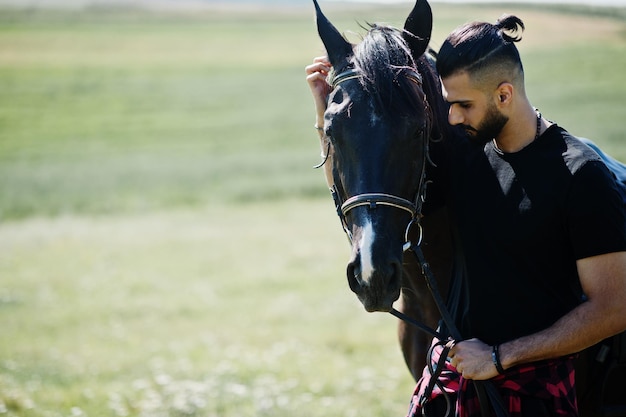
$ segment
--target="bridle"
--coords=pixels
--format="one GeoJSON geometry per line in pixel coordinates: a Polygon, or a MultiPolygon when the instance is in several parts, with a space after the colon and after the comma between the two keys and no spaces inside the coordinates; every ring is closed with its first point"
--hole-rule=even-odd
{"type": "MultiPolygon", "coordinates": [[[[425,193],[425,187],[421,186],[415,203],[398,196],[384,193],[366,193],[353,196],[341,203],[338,191],[335,185],[330,190],[336,205],[337,213],[340,218],[343,228],[350,241],[352,241],[352,234],[349,229],[346,217],[349,211],[357,207],[366,206],[371,210],[375,209],[379,206],[387,206],[406,211],[412,216],[407,225],[404,238],[403,251],[405,252],[412,247],[421,245],[423,238],[423,231],[420,220],[422,216],[421,213],[421,206],[425,193]],[[411,241],[411,232],[415,227],[419,231],[418,238],[415,242],[411,241]]],[[[423,181],[423,176],[420,182],[420,185],[423,181]]]]}
{"type": "MultiPolygon", "coordinates": [[[[331,191],[338,215],[348,239],[352,242],[352,234],[349,229],[346,217],[350,211],[358,207],[368,206],[371,211],[379,206],[388,206],[408,212],[411,216],[405,231],[405,241],[403,245],[403,252],[414,246],[420,246],[423,236],[420,220],[422,216],[422,205],[425,199],[426,187],[426,166],[428,162],[428,139],[422,141],[423,146],[422,153],[423,157],[418,188],[413,201],[391,194],[380,192],[363,193],[352,196],[343,201],[340,196],[337,187],[333,184],[331,191]],[[419,230],[417,242],[411,242],[411,231],[415,227],[419,230]]],[[[359,70],[349,69],[331,77],[329,84],[334,91],[340,84],[349,80],[360,80],[363,76],[359,70]]],[[[415,70],[408,68],[402,68],[402,75],[422,88],[422,76],[415,70]]],[[[329,154],[328,149],[322,163],[316,167],[322,166],[329,154]]],[[[424,99],[425,107],[428,108],[428,102],[424,99]]],[[[425,132],[428,137],[429,132],[425,132]]]]}
{"type": "MultiPolygon", "coordinates": [[[[426,177],[426,166],[430,161],[428,153],[428,139],[431,131],[427,131],[427,139],[422,141],[423,145],[423,154],[422,167],[417,191],[413,201],[387,193],[379,192],[373,192],[354,195],[343,201],[335,183],[330,190],[335,204],[336,210],[348,239],[352,242],[352,234],[349,229],[346,217],[350,211],[358,207],[368,206],[371,211],[379,206],[386,206],[406,211],[411,217],[405,231],[405,241],[403,245],[403,252],[410,252],[415,256],[428,287],[450,336],[445,335],[392,308],[389,313],[440,340],[430,348],[429,357],[436,345],[444,347],[437,365],[434,369],[429,359],[427,364],[431,374],[431,379],[427,390],[432,391],[434,385],[439,385],[446,399],[448,408],[446,415],[451,411],[451,403],[443,388],[438,380],[443,369],[446,357],[454,342],[463,340],[462,336],[455,324],[443,298],[440,293],[433,273],[421,250],[421,245],[423,238],[423,229],[421,225],[422,211],[422,206],[425,199],[427,184],[426,177]],[[419,233],[417,241],[411,242],[410,231],[417,226],[419,233]]],[[[508,412],[499,393],[490,381],[472,381],[476,390],[483,416],[488,416],[489,402],[498,417],[508,417],[508,412]]],[[[357,69],[348,69],[332,77],[329,83],[334,91],[341,83],[351,80],[360,80],[363,76],[357,69]]],[[[401,70],[407,78],[422,87],[422,76],[415,70],[406,68],[401,70]]],[[[316,168],[322,167],[329,157],[330,149],[330,143],[322,162],[316,168]]],[[[424,103],[427,108],[429,103],[424,98],[424,103]]]]}
{"type": "MultiPolygon", "coordinates": [[[[380,206],[387,206],[408,212],[411,216],[405,231],[405,241],[403,245],[403,252],[411,252],[415,255],[442,317],[452,334],[453,339],[460,338],[460,334],[456,334],[454,324],[437,287],[436,282],[425,259],[421,249],[421,245],[423,238],[423,229],[421,225],[422,211],[422,205],[425,200],[427,184],[426,177],[426,166],[430,161],[428,154],[428,139],[431,131],[426,131],[426,137],[423,141],[422,155],[422,163],[418,187],[413,201],[391,194],[380,192],[363,193],[352,196],[343,201],[335,183],[332,185],[331,192],[340,221],[348,238],[352,243],[352,234],[348,226],[347,217],[348,213],[355,208],[365,206],[372,210],[380,206]],[[416,226],[419,232],[417,240],[411,241],[410,231],[416,226]]],[[[349,69],[330,78],[330,85],[334,91],[340,84],[349,80],[361,79],[362,75],[357,69],[349,69]]],[[[449,339],[440,333],[392,308],[391,314],[415,326],[441,340],[449,339]]],[[[422,77],[416,70],[404,68],[403,72],[406,77],[417,84],[421,89],[422,85],[422,77]]],[[[323,165],[328,157],[330,149],[328,149],[323,162],[318,167],[323,165]]],[[[428,104],[425,98],[424,103],[427,108],[428,104]]]]}

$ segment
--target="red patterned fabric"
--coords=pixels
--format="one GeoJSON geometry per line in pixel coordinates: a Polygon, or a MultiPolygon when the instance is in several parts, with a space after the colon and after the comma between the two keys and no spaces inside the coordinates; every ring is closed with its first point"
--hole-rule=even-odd
{"type": "MultiPolygon", "coordinates": [[[[547,408],[552,411],[554,416],[571,417],[578,416],[575,387],[575,375],[573,357],[561,359],[544,361],[517,366],[492,379],[493,384],[497,387],[507,408],[511,417],[525,417],[522,412],[522,402],[524,396],[538,398],[546,401],[547,408]]],[[[479,401],[471,381],[463,378],[447,361],[439,379],[440,384],[446,392],[456,395],[456,417],[482,417],[479,401]]],[[[425,392],[430,380],[430,372],[426,367],[412,397],[408,417],[416,417],[421,416],[422,407],[430,400],[442,395],[441,387],[435,386],[430,396],[425,392]]],[[[442,349],[440,345],[434,349],[431,360],[435,365],[439,359],[442,349]]]]}

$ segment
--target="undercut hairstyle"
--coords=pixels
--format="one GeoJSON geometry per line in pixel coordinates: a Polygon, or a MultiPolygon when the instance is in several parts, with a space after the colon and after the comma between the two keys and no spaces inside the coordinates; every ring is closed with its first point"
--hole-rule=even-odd
{"type": "Polygon", "coordinates": [[[494,24],[483,22],[475,22],[466,24],[458,28],[447,37],[440,49],[437,60],[437,70],[442,79],[463,72],[467,72],[472,82],[479,85],[496,87],[503,82],[512,82],[523,89],[523,67],[519,53],[515,43],[520,41],[524,26],[522,20],[512,15],[504,15],[494,24]]]}

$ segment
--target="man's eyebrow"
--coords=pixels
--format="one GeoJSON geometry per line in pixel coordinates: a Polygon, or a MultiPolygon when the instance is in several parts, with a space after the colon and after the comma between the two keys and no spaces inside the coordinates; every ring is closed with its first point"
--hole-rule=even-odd
{"type": "Polygon", "coordinates": [[[456,100],[450,101],[446,99],[446,102],[451,105],[454,104],[468,104],[472,102],[472,100],[456,100]]]}

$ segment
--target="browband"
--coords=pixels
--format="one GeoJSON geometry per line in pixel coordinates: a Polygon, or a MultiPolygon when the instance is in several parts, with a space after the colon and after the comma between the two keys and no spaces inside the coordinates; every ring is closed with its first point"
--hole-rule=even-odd
{"type": "MultiPolygon", "coordinates": [[[[359,70],[355,69],[349,69],[345,71],[331,77],[329,83],[334,90],[337,86],[343,82],[354,79],[360,79],[363,75],[359,70]]],[[[422,85],[422,76],[417,71],[407,68],[402,71],[408,79],[419,85],[422,85]]]]}

